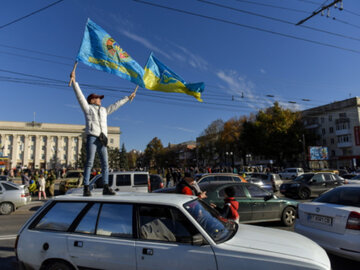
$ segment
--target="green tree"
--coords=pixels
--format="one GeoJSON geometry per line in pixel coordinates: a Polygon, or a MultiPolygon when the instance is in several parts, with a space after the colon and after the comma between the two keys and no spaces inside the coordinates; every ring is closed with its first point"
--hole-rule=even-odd
{"type": "Polygon", "coordinates": [[[119,159],[119,164],[121,169],[129,170],[127,169],[129,169],[128,158],[124,143],[123,142],[121,149],[119,159]]]}
{"type": "Polygon", "coordinates": [[[275,159],[282,166],[284,160],[290,161],[302,153],[301,137],[304,132],[304,128],[301,120],[301,116],[299,112],[295,112],[288,109],[282,109],[276,101],[273,106],[264,110],[259,111],[254,121],[246,121],[244,124],[241,139],[244,149],[249,153],[269,159],[275,159]]]}
{"type": "Polygon", "coordinates": [[[161,155],[163,148],[163,146],[161,140],[156,137],[155,137],[148,143],[146,148],[144,152],[144,161],[147,166],[151,168],[153,168],[161,165],[161,155]]]}

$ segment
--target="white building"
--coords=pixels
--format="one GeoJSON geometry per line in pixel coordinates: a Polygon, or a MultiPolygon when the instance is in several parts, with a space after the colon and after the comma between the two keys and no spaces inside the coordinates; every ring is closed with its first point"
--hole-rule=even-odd
{"type": "MultiPolygon", "coordinates": [[[[2,160],[8,160],[2,165],[10,168],[21,167],[33,168],[38,169],[43,168],[47,169],[63,167],[75,167],[80,157],[81,148],[83,144],[85,125],[55,124],[31,122],[16,122],[0,121],[0,151],[2,155],[0,154],[2,160]]],[[[120,148],[120,127],[108,127],[108,136],[109,142],[108,147],[113,148],[120,148]]]]}
{"type": "Polygon", "coordinates": [[[329,158],[328,162],[328,166],[334,168],[349,167],[360,166],[360,98],[356,97],[352,98],[313,108],[303,111],[302,113],[304,120],[305,127],[317,135],[316,145],[312,146],[321,146],[328,147],[329,158]]]}

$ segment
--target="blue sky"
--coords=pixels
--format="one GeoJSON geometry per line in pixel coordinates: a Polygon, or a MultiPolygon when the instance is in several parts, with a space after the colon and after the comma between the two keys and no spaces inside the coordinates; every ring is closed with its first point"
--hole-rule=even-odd
{"type": "MultiPolygon", "coordinates": [[[[91,19],[106,30],[141,66],[145,65],[150,52],[154,52],[157,58],[189,82],[205,82],[205,90],[202,96],[204,102],[200,103],[193,97],[182,94],[171,94],[140,89],[134,101],[123,106],[108,118],[109,126],[119,126],[122,132],[121,141],[128,151],[132,149],[143,150],[152,138],[158,137],[164,145],[193,140],[213,121],[220,118],[224,120],[249,114],[279,101],[284,107],[301,110],[357,96],[360,84],[360,0],[344,0],[344,11],[331,8],[329,17],[317,15],[300,26],[293,25],[309,15],[323,3],[328,4],[333,1],[315,0],[210,0],[205,1],[187,0],[143,0],[146,2],[167,7],[163,8],[130,0],[65,0],[47,9],[8,25],[8,23],[57,1],[33,0],[2,0],[1,4],[0,29],[0,88],[2,99],[0,111],[2,121],[33,121],[36,111],[36,122],[76,124],[84,124],[84,118],[72,89],[66,85],[81,42],[87,18],[91,19]],[[211,5],[220,3],[223,7],[211,5]]],[[[79,62],[76,79],[81,84],[95,85],[95,88],[82,87],[85,96],[93,92],[106,95],[102,105],[107,106],[133,91],[135,85],[121,78],[90,68],[79,62]]]]}

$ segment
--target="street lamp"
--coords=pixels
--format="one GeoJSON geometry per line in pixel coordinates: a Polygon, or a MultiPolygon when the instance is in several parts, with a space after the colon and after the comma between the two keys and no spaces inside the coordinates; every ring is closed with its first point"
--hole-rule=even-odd
{"type": "MultiPolygon", "coordinates": [[[[225,152],[226,157],[225,162],[225,163],[228,168],[229,164],[229,155],[231,159],[233,162],[233,152],[225,152]]],[[[233,164],[232,165],[233,167],[233,164]]]]}

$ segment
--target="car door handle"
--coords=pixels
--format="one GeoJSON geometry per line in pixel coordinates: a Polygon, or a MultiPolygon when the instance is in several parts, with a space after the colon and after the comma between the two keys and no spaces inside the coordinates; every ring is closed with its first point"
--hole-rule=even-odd
{"type": "Polygon", "coordinates": [[[143,248],[142,253],[142,254],[152,256],[153,254],[153,249],[143,248]]]}
{"type": "Polygon", "coordinates": [[[74,246],[77,247],[83,247],[83,242],[81,241],[74,241],[74,246]]]}

